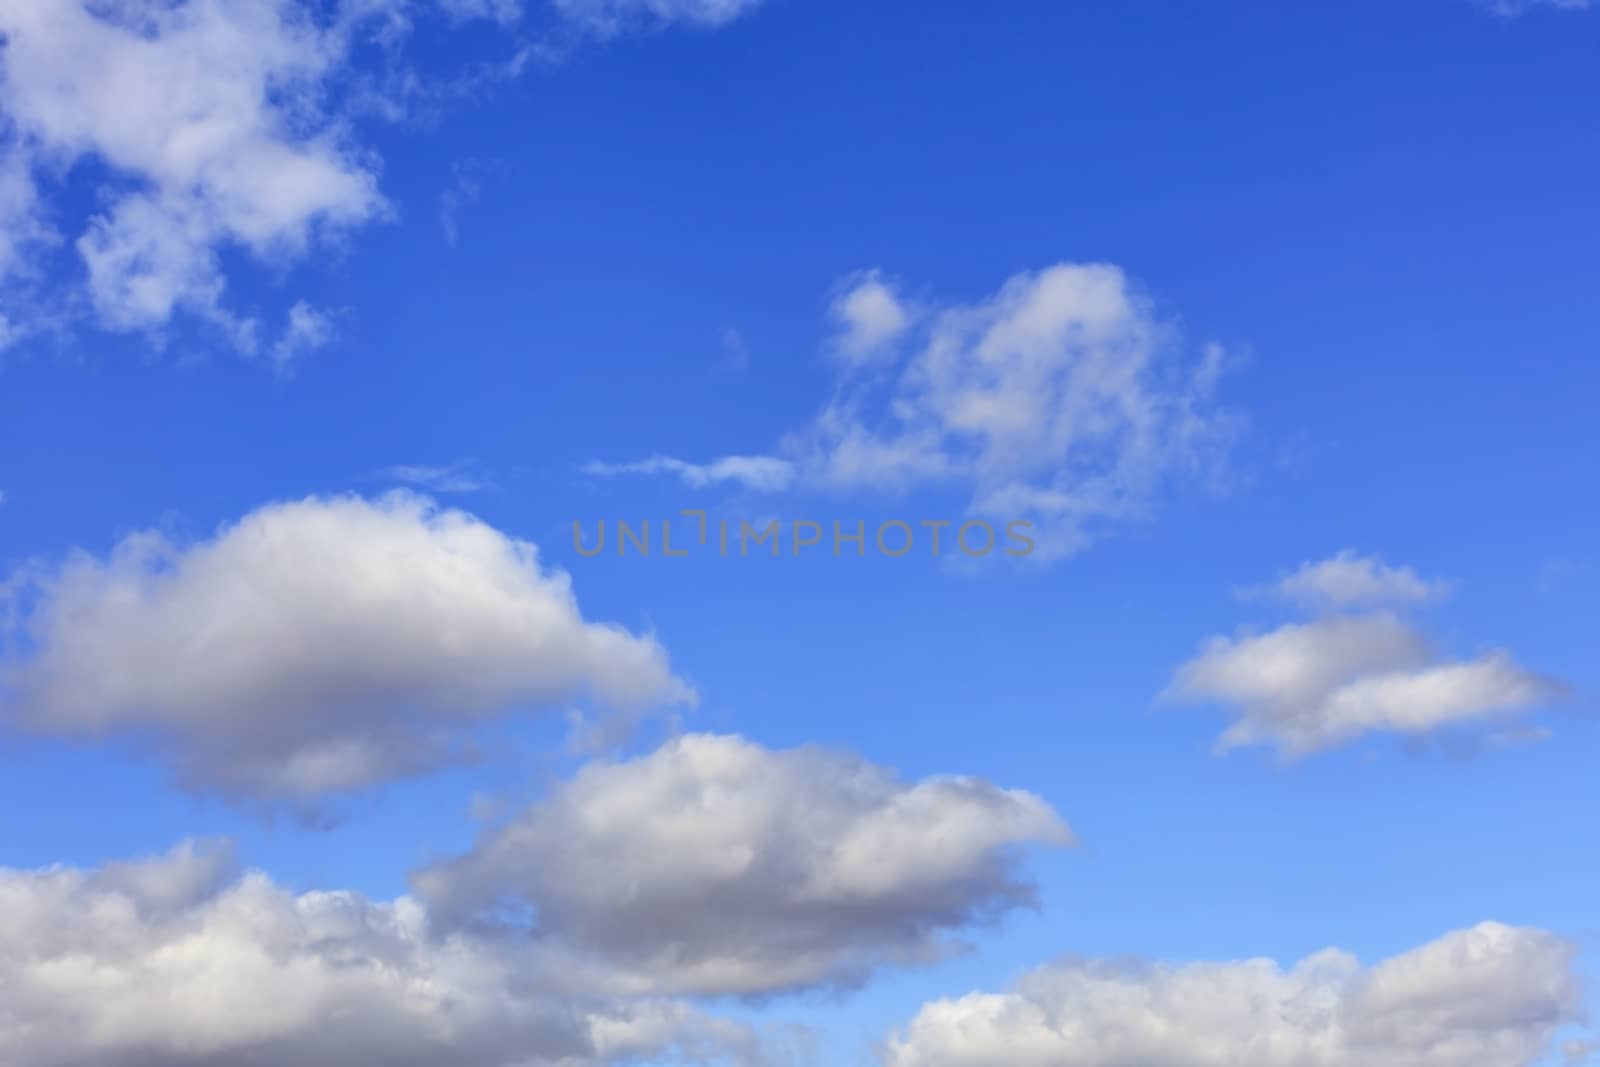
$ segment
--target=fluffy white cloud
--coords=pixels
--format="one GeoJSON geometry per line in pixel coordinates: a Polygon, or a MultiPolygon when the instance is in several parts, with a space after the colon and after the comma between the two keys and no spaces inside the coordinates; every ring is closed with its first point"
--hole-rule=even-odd
{"type": "MultiPolygon", "coordinates": [[[[1377,731],[1419,735],[1529,707],[1557,695],[1560,687],[1518,666],[1507,652],[1496,649],[1469,660],[1442,660],[1422,633],[1394,614],[1382,612],[1364,615],[1336,615],[1285,625],[1266,633],[1210,638],[1196,657],[1179,668],[1166,696],[1231,705],[1236,717],[1219,742],[1219,749],[1270,743],[1289,756],[1299,756],[1377,731]]],[[[1345,553],[1326,561],[1306,565],[1271,590],[1309,607],[1338,607],[1377,602],[1417,602],[1439,594],[1442,585],[1423,581],[1408,568],[1390,568],[1345,553]]]]}
{"type": "Polygon", "coordinates": [[[460,511],[438,509],[421,497],[398,492],[380,499],[316,498],[265,506],[201,542],[179,546],[156,532],[129,535],[104,560],[79,552],[58,567],[16,576],[11,584],[25,586],[19,651],[4,665],[5,717],[30,730],[84,738],[122,730],[150,738],[169,753],[186,783],[246,796],[309,799],[423,769],[449,758],[451,736],[493,714],[589,697],[626,712],[693,698],[654,639],[583,620],[565,573],[541,570],[535,549],[460,511]]]}
{"type": "Polygon", "coordinates": [[[1326,560],[1304,563],[1299,569],[1283,578],[1265,592],[1311,610],[1362,606],[1418,604],[1443,597],[1450,587],[1446,582],[1424,580],[1410,567],[1390,567],[1374,557],[1362,557],[1347,549],[1326,560]]]}
{"type": "Polygon", "coordinates": [[[567,18],[600,36],[607,37],[635,28],[653,29],[675,24],[711,28],[723,25],[755,10],[764,0],[554,0],[555,7],[567,18]]]}
{"type": "Polygon", "coordinates": [[[680,1063],[752,1064],[760,1050],[754,1034],[668,1001],[578,1001],[545,993],[542,979],[485,942],[432,935],[425,911],[414,899],[378,903],[351,892],[290,893],[259,873],[232,876],[226,851],[190,844],[162,857],[92,869],[0,870],[0,1061],[32,1067],[220,1067],[254,1063],[331,1067],[379,1063],[396,1067],[589,1067],[659,1056],[680,1063]]]}
{"type": "Polygon", "coordinates": [[[1561,1025],[1575,1019],[1581,1007],[1571,944],[1545,931],[1488,923],[1456,933],[1368,968],[1347,953],[1328,949],[1286,970],[1269,961],[1142,966],[1093,961],[1066,961],[1031,972],[1008,994],[975,993],[929,1004],[885,1048],[887,1067],[1260,1067],[1534,1067],[1561,1025]]]}
{"type": "MultiPolygon", "coordinates": [[[[811,424],[785,438],[772,462],[787,462],[798,484],[827,489],[904,490],[927,484],[948,484],[971,494],[970,512],[988,518],[1034,520],[1041,532],[1037,557],[1059,556],[1083,547],[1098,524],[1144,513],[1160,486],[1179,474],[1207,474],[1228,435],[1230,420],[1213,409],[1213,394],[1225,357],[1214,345],[1193,362],[1183,358],[1174,332],[1114,265],[1065,263],[1012,278],[992,298],[970,305],[911,305],[875,272],[854,279],[831,311],[841,329],[832,343],[841,372],[831,400],[811,424]]],[[[676,459],[604,468],[652,472],[700,469],[676,459]]]]}
{"type": "Polygon", "coordinates": [[[584,466],[584,473],[605,477],[627,474],[668,474],[676,477],[686,485],[697,489],[719,484],[734,483],[757,491],[777,491],[787,488],[794,480],[794,467],[789,461],[771,457],[728,456],[707,464],[696,464],[665,456],[657,456],[643,461],[616,464],[595,461],[584,466]]]}
{"type": "Polygon", "coordinates": [[[687,736],[633,762],[594,764],[456,860],[417,873],[418,894],[454,922],[492,921],[495,910],[532,914],[528,951],[567,961],[551,968],[597,988],[640,993],[757,994],[817,984],[858,982],[879,964],[924,961],[950,950],[953,930],[1032,901],[1032,888],[1017,877],[1013,852],[1026,842],[1067,843],[1071,836],[1059,817],[1037,797],[968,778],[937,778],[905,785],[883,768],[819,749],[772,751],[734,737],[687,736]]]}
{"type": "Polygon", "coordinates": [[[181,3],[85,3],[78,0],[17,0],[0,8],[0,109],[15,127],[15,153],[51,168],[89,158],[105,166],[118,182],[105,208],[76,241],[88,271],[91,298],[103,324],[115,329],[151,329],[162,325],[180,308],[224,326],[247,350],[255,345],[252,325],[224,309],[218,253],[236,246],[264,259],[303,253],[319,228],[348,226],[372,219],[384,210],[372,162],[354,149],[340,123],[324,113],[322,95],[347,62],[349,23],[320,25],[306,6],[293,0],[187,0],[181,3]]]}

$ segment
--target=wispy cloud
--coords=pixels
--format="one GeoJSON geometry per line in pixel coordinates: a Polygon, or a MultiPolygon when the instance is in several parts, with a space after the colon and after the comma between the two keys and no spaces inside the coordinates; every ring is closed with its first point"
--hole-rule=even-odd
{"type": "Polygon", "coordinates": [[[285,331],[272,348],[271,357],[276,370],[286,374],[300,356],[328,345],[334,338],[333,317],[301,300],[291,306],[285,331]]]}
{"type": "Polygon", "coordinates": [[[1479,0],[1480,4],[1492,13],[1508,18],[1514,18],[1535,10],[1547,9],[1557,11],[1583,11],[1594,7],[1594,0],[1479,0]]]}
{"type": "Polygon", "coordinates": [[[705,28],[719,27],[756,10],[765,0],[554,0],[554,6],[563,16],[595,35],[604,38],[632,31],[651,31],[677,25],[705,28]]]}
{"type": "Polygon", "coordinates": [[[462,459],[446,465],[394,465],[381,470],[374,476],[379,480],[421,488],[434,493],[463,494],[480,492],[496,488],[494,481],[479,469],[477,462],[471,459],[462,459]]]}
{"type": "Polygon", "coordinates": [[[455,245],[460,237],[459,223],[462,210],[476,200],[482,193],[485,179],[503,175],[506,166],[498,160],[466,159],[452,165],[450,182],[439,194],[439,220],[446,242],[455,245]]]}
{"type": "Polygon", "coordinates": [[[666,474],[676,477],[688,486],[698,489],[725,483],[734,483],[749,489],[761,491],[780,491],[788,488],[795,480],[794,464],[781,458],[758,456],[730,456],[705,464],[698,464],[667,456],[656,456],[645,460],[623,463],[590,462],[583,467],[584,473],[604,477],[666,474]]]}
{"type": "Polygon", "coordinates": [[[1214,392],[1229,357],[1215,344],[1188,359],[1173,328],[1120,270],[1112,265],[1064,263],[1011,278],[993,296],[973,303],[940,305],[908,300],[877,270],[851,276],[829,309],[834,331],[824,346],[838,374],[830,400],[809,423],[786,435],[771,452],[700,463],[662,456],[631,463],[591,462],[589,474],[668,473],[698,487],[728,480],[772,492],[799,485],[824,490],[905,491],[933,484],[966,490],[973,515],[1036,521],[1042,534],[1038,558],[1062,556],[1086,545],[1098,526],[1145,513],[1163,486],[1181,475],[1204,479],[1215,473],[1236,421],[1215,405],[1214,392]]]}
{"type": "Polygon", "coordinates": [[[739,330],[729,326],[721,333],[721,344],[724,364],[729,370],[742,371],[748,369],[750,362],[750,353],[744,338],[739,330]]]}

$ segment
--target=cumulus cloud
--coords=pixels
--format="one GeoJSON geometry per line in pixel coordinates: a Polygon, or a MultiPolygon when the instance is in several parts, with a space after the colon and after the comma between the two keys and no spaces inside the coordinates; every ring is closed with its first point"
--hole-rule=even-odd
{"type": "Polygon", "coordinates": [[[631,714],[659,703],[691,700],[693,693],[672,674],[660,644],[613,626],[584,621],[566,574],[541,568],[536,549],[460,511],[439,509],[422,497],[398,492],[373,501],[350,497],[314,498],[262,507],[207,539],[184,545],[152,532],[129,535],[104,559],[80,551],[60,565],[14,576],[11,584],[28,590],[2,675],[5,719],[39,733],[80,737],[125,733],[150,740],[169,755],[186,784],[244,796],[306,800],[426,769],[452,757],[451,739],[488,716],[589,698],[631,714]]]}
{"type": "Polygon", "coordinates": [[[1311,610],[1386,605],[1400,606],[1418,604],[1444,597],[1450,591],[1448,582],[1424,580],[1410,567],[1390,567],[1377,558],[1360,556],[1349,549],[1325,560],[1306,563],[1265,590],[1257,590],[1311,610]]]}
{"type": "Polygon", "coordinates": [[[787,488],[794,480],[794,466],[786,460],[770,457],[729,456],[707,464],[697,464],[666,456],[656,456],[646,460],[628,463],[608,463],[596,461],[584,465],[584,473],[604,477],[633,474],[666,474],[676,477],[684,484],[692,488],[700,489],[719,484],[732,483],[757,491],[777,491],[787,488]]]}
{"type": "MultiPolygon", "coordinates": [[[[1167,697],[1229,705],[1236,718],[1219,741],[1219,750],[1267,743],[1294,758],[1376,732],[1421,735],[1531,707],[1558,695],[1559,686],[1517,665],[1508,652],[1494,649],[1469,660],[1442,659],[1424,634],[1394,613],[1382,611],[1361,615],[1333,614],[1269,631],[1208,639],[1197,656],[1179,668],[1167,697]]],[[[1345,554],[1304,566],[1272,589],[1297,604],[1336,608],[1372,602],[1419,601],[1438,594],[1439,584],[1422,581],[1409,568],[1388,568],[1345,554]]]]}
{"type": "MultiPolygon", "coordinates": [[[[75,241],[88,272],[90,295],[101,322],[112,329],[147,330],[163,326],[177,309],[193,312],[222,326],[246,349],[254,348],[253,324],[224,308],[219,252],[239,247],[262,259],[302,254],[320,230],[368,222],[385,211],[372,160],[353,147],[342,124],[323,110],[323,95],[347,62],[350,24],[318,25],[305,6],[288,0],[189,0],[183,3],[90,4],[74,0],[17,0],[0,11],[0,109],[15,128],[14,154],[52,168],[91,158],[116,177],[104,207],[75,241]]],[[[15,188],[0,201],[16,203],[15,188]]]]}
{"type": "Polygon", "coordinates": [[[1072,960],[1041,967],[1004,994],[975,993],[926,1004],[907,1027],[888,1041],[883,1058],[888,1067],[1286,1067],[1535,1067],[1561,1026],[1578,1018],[1580,997],[1572,944],[1544,931],[1486,923],[1367,967],[1339,949],[1318,953],[1285,970],[1268,960],[1147,966],[1072,960]]]}
{"type": "Polygon", "coordinates": [[[530,950],[568,962],[554,969],[598,988],[641,993],[758,994],[825,983],[857,983],[878,965],[927,961],[951,950],[954,930],[1032,902],[1032,889],[1015,871],[1015,849],[1029,842],[1066,844],[1071,836],[1059,817],[1038,797],[967,778],[936,778],[905,784],[883,768],[819,749],[772,751],[735,737],[686,736],[631,762],[593,764],[507,825],[489,834],[468,854],[415,874],[418,894],[455,923],[507,922],[518,932],[531,925],[530,950]]]}
{"type": "Polygon", "coordinates": [[[760,6],[763,0],[554,0],[556,9],[569,20],[601,37],[609,37],[634,29],[659,29],[675,24],[704,28],[719,27],[751,12],[760,6]]]}
{"type": "Polygon", "coordinates": [[[0,870],[0,1060],[32,1067],[219,1067],[244,1064],[293,1064],[322,1067],[380,1063],[397,1067],[591,1067],[655,1057],[677,1063],[753,1064],[760,1051],[756,1034],[671,1001],[582,1001],[548,994],[541,975],[528,971],[494,945],[431,933],[426,912],[414,899],[377,902],[352,892],[291,893],[258,872],[233,875],[226,850],[188,844],[164,856],[95,869],[0,870]]]}
{"type": "MultiPolygon", "coordinates": [[[[1011,278],[994,296],[973,304],[912,305],[876,272],[853,279],[831,309],[839,331],[830,343],[840,372],[831,400],[809,424],[784,438],[772,461],[788,463],[796,484],[818,489],[902,491],[928,485],[953,486],[970,495],[969,511],[976,516],[1036,521],[1041,558],[1064,555],[1088,543],[1096,526],[1146,513],[1160,487],[1179,476],[1205,476],[1212,472],[1230,433],[1231,420],[1214,406],[1214,391],[1225,361],[1223,350],[1208,345],[1197,359],[1185,359],[1174,330],[1114,265],[1066,263],[1011,278]]],[[[692,464],[658,460],[624,467],[670,472],[692,464]]]]}
{"type": "Polygon", "coordinates": [[[1261,636],[1211,638],[1198,657],[1180,667],[1173,692],[1181,696],[1233,705],[1238,717],[1219,741],[1221,750],[1270,742],[1289,755],[1302,755],[1378,731],[1418,734],[1530,706],[1555,694],[1552,684],[1518,666],[1506,652],[1497,650],[1471,660],[1439,662],[1423,636],[1394,617],[1380,615],[1289,624],[1261,636]]]}

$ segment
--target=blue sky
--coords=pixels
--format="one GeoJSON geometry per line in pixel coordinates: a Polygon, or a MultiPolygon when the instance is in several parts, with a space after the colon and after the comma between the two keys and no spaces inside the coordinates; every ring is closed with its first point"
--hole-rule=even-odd
{"type": "Polygon", "coordinates": [[[1586,1061],[1595,939],[1595,699],[1597,310],[1599,13],[1571,3],[1134,4],[659,0],[26,2],[0,14],[0,540],[6,626],[0,697],[0,982],[24,990],[0,1015],[0,1049],[18,1062],[67,1065],[395,1062],[426,1064],[775,1063],[1520,1067],[1586,1061]],[[693,527],[681,509],[785,530],[782,556],[581,556],[572,533],[620,520],[693,527]],[[922,522],[1020,521],[1039,536],[1032,559],[931,552],[922,522]],[[834,555],[830,528],[900,520],[918,535],[906,557],[834,555]],[[303,982],[303,1003],[263,1020],[225,996],[196,1008],[197,975],[240,991],[303,982]],[[51,978],[50,923],[74,923],[106,987],[51,978]],[[316,931],[327,898],[365,915],[357,933],[316,931]],[[456,993],[465,1010],[386,983],[397,971],[456,993]],[[796,520],[823,525],[822,547],[792,552],[796,520]],[[488,914],[507,900],[535,919],[532,932],[488,914]],[[1353,961],[1291,968],[1333,945],[1353,961]]]}

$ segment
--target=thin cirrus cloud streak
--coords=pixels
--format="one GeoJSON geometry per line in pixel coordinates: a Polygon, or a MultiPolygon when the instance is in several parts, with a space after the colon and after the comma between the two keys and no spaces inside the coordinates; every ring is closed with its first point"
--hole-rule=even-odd
{"type": "Polygon", "coordinates": [[[1594,5],[1594,0],[1479,0],[1482,6],[1493,13],[1508,18],[1515,18],[1531,12],[1542,10],[1575,12],[1590,10],[1594,5]]]}
{"type": "Polygon", "coordinates": [[[495,488],[494,480],[481,472],[473,460],[468,459],[442,465],[400,464],[382,469],[374,476],[381,480],[411,486],[435,493],[447,494],[467,494],[481,492],[495,488]]]}
{"type": "Polygon", "coordinates": [[[554,0],[555,9],[573,23],[602,38],[615,36],[628,31],[658,29],[677,24],[703,28],[720,27],[756,10],[765,0],[554,0]]]}
{"type": "Polygon", "coordinates": [[[1572,942],[1542,930],[1490,922],[1451,934],[1368,967],[1347,952],[1329,948],[1286,969],[1267,959],[1212,963],[1152,964],[1072,959],[1039,967],[1004,994],[976,992],[927,1004],[883,1046],[885,1067],[1248,1067],[1536,1067],[1563,1026],[1581,1021],[1581,994],[1572,942]]]}
{"type": "MultiPolygon", "coordinates": [[[[530,944],[561,964],[552,968],[591,990],[641,994],[762,995],[821,985],[854,985],[882,966],[931,962],[961,948],[955,932],[1035,903],[1033,886],[1017,872],[1017,851],[1028,844],[1067,846],[1073,837],[1061,818],[1037,796],[968,778],[934,778],[907,784],[882,767],[820,748],[772,751],[738,737],[689,734],[638,760],[593,763],[542,801],[483,838],[470,852],[415,873],[417,895],[454,926],[495,928],[494,912],[512,902],[538,917],[530,944]]],[[[513,923],[505,936],[527,936],[513,923]]]]}
{"type": "Polygon", "coordinates": [[[665,456],[656,456],[645,460],[626,463],[589,462],[582,471],[590,476],[607,477],[636,474],[647,475],[665,474],[676,478],[689,487],[699,489],[722,484],[736,484],[755,491],[780,491],[789,487],[795,479],[795,465],[783,459],[761,456],[730,456],[705,464],[696,464],[665,456]]]}
{"type": "MultiPolygon", "coordinates": [[[[298,300],[275,341],[263,340],[261,321],[230,304],[223,258],[234,251],[273,268],[301,260],[314,248],[395,214],[379,187],[380,159],[357,135],[363,120],[402,115],[417,82],[401,47],[416,17],[437,11],[453,21],[488,20],[511,32],[523,13],[517,0],[343,0],[327,6],[302,0],[193,0],[156,4],[102,4],[81,0],[14,0],[0,7],[0,283],[39,282],[43,253],[69,245],[87,279],[83,296],[100,328],[162,338],[177,316],[190,316],[218,330],[234,348],[279,367],[330,340],[325,314],[298,300]],[[98,208],[63,232],[55,215],[69,200],[52,197],[72,164],[102,167],[109,176],[98,208]]],[[[597,37],[680,24],[715,28],[756,8],[756,0],[558,0],[554,10],[573,27],[597,37]]],[[[25,337],[33,327],[22,315],[39,300],[14,289],[0,293],[0,347],[25,337]]]]}
{"type": "Polygon", "coordinates": [[[425,498],[400,491],[374,500],[351,497],[314,498],[264,506],[203,540],[179,544],[156,532],[129,535],[102,559],[80,551],[56,566],[36,565],[12,577],[14,651],[0,665],[0,719],[35,734],[87,739],[135,734],[156,748],[187,786],[243,798],[305,802],[411,775],[462,757],[461,743],[474,725],[518,711],[564,708],[586,699],[625,717],[695,700],[654,638],[583,619],[566,574],[541,567],[536,548],[459,511],[438,508],[425,498]]]}
{"type": "Polygon", "coordinates": [[[849,278],[829,310],[834,330],[824,347],[837,377],[831,400],[808,424],[785,436],[773,454],[696,463],[664,455],[633,463],[594,462],[585,469],[594,474],[669,474],[700,488],[731,480],[749,489],[902,492],[926,486],[951,486],[969,495],[968,512],[979,517],[1035,520],[1041,531],[1039,558],[1059,557],[1083,548],[1103,525],[1148,514],[1160,489],[1179,478],[1212,479],[1237,421],[1215,405],[1215,390],[1227,356],[1214,344],[1187,359],[1175,331],[1119,268],[1105,264],[1062,264],[1010,278],[994,295],[973,304],[912,302],[878,271],[849,278]]]}
{"type": "Polygon", "coordinates": [[[1267,591],[1314,612],[1308,621],[1287,623],[1269,632],[1210,637],[1196,656],[1181,666],[1163,696],[1166,700],[1223,705],[1234,718],[1217,743],[1218,750],[1269,744],[1287,758],[1298,758],[1379,732],[1421,737],[1452,728],[1478,725],[1558,698],[1562,687],[1518,665],[1506,650],[1492,650],[1466,661],[1441,658],[1423,631],[1388,608],[1438,597],[1447,586],[1348,552],[1302,568],[1267,591]],[[1384,606],[1356,614],[1346,608],[1384,606]]]}

